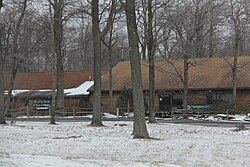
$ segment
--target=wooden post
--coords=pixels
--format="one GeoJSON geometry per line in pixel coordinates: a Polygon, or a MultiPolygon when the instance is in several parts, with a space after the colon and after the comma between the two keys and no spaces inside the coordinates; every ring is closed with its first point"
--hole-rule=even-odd
{"type": "Polygon", "coordinates": [[[49,115],[51,118],[51,107],[49,106],[48,110],[49,108],[49,115]]]}
{"type": "Polygon", "coordinates": [[[228,108],[226,111],[227,119],[228,121],[228,116],[229,118],[228,114],[229,115],[228,113],[228,108]]]}
{"type": "Polygon", "coordinates": [[[14,112],[11,110],[9,110],[11,114],[11,123],[14,123],[14,112]]]}
{"type": "Polygon", "coordinates": [[[73,106],[73,118],[75,118],[75,106],[73,106]]]}
{"type": "Polygon", "coordinates": [[[200,116],[199,111],[199,107],[198,110],[198,121],[199,119],[199,114],[200,116]]]}
{"type": "Polygon", "coordinates": [[[101,108],[101,118],[103,118],[104,109],[104,105],[102,105],[101,108]]]}
{"type": "Polygon", "coordinates": [[[119,117],[119,108],[117,108],[116,113],[118,119],[119,117]]]}
{"type": "Polygon", "coordinates": [[[127,108],[127,114],[129,114],[130,110],[130,104],[128,99],[127,108]]]}
{"type": "Polygon", "coordinates": [[[30,118],[29,110],[29,106],[27,104],[26,109],[26,113],[28,118],[30,118]]]}

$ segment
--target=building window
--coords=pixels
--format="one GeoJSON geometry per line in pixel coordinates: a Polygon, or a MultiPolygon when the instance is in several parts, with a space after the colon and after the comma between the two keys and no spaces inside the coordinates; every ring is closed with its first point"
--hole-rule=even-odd
{"type": "Polygon", "coordinates": [[[176,109],[182,109],[183,108],[182,104],[183,106],[183,96],[181,95],[173,95],[173,108],[176,109]]]}
{"type": "Polygon", "coordinates": [[[33,107],[37,109],[49,109],[49,108],[51,105],[51,100],[49,99],[34,99],[33,102],[33,107]]]}
{"type": "Polygon", "coordinates": [[[231,102],[232,104],[233,100],[233,95],[231,93],[227,93],[215,92],[217,93],[213,93],[212,99],[214,100],[212,101],[222,101],[231,102]]]}

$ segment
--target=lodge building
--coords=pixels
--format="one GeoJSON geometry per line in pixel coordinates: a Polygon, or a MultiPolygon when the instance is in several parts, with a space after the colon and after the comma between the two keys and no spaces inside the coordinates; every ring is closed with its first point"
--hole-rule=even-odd
{"type": "MultiPolygon", "coordinates": [[[[188,92],[187,103],[189,108],[201,107],[205,108],[213,101],[227,101],[232,102],[232,82],[232,69],[233,57],[215,57],[213,58],[200,58],[190,59],[190,65],[188,71],[188,92]]],[[[174,59],[170,60],[155,60],[155,111],[164,110],[172,110],[182,108],[183,98],[183,60],[179,59],[174,59]]],[[[28,104],[34,107],[49,106],[51,102],[52,90],[52,76],[51,72],[18,72],[14,83],[13,96],[15,99],[15,108],[20,107],[28,104]]],[[[131,90],[132,91],[130,69],[130,61],[122,61],[112,68],[112,109],[109,108],[110,104],[109,97],[109,74],[106,70],[102,72],[102,104],[106,112],[114,110],[118,107],[118,103],[122,93],[126,90],[130,94],[127,102],[126,107],[133,108],[131,90]]],[[[81,107],[83,102],[86,103],[86,98],[89,106],[92,106],[93,102],[93,71],[64,71],[65,107],[81,107]]],[[[250,57],[246,56],[241,56],[238,60],[237,87],[237,94],[236,103],[245,106],[250,106],[250,57]]],[[[142,85],[146,103],[149,104],[149,70],[147,61],[141,61],[142,81],[142,85]]],[[[10,73],[4,73],[4,87],[7,91],[10,79],[10,73]]]]}
{"type": "MultiPolygon", "coordinates": [[[[187,100],[188,108],[193,108],[198,107],[205,108],[213,101],[227,101],[232,102],[233,98],[232,94],[233,90],[232,67],[233,61],[233,57],[216,57],[212,58],[200,58],[190,59],[190,63],[188,71],[188,95],[187,100]]],[[[179,59],[174,59],[170,60],[155,60],[155,111],[164,110],[171,110],[183,107],[182,106],[183,96],[183,60],[179,59]]],[[[246,56],[240,56],[238,60],[237,87],[237,94],[236,103],[242,105],[250,106],[250,57],[246,56]]],[[[132,87],[131,84],[130,65],[130,61],[122,61],[113,68],[112,73],[112,89],[113,91],[112,106],[116,106],[117,102],[122,90],[126,89],[131,91],[132,87]]],[[[141,61],[142,83],[145,99],[148,104],[149,90],[149,70],[147,61],[141,61]]],[[[107,72],[102,79],[102,96],[103,104],[107,110],[109,106],[109,75],[107,72]]],[[[132,108],[132,102],[129,102],[130,107],[132,108]]]]}

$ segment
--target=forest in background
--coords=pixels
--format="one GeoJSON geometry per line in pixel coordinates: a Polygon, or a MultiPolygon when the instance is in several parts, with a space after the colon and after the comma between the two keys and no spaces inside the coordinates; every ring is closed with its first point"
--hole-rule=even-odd
{"type": "MultiPolygon", "coordinates": [[[[149,91],[150,111],[149,122],[154,124],[154,95],[155,91],[154,62],[158,59],[183,59],[183,71],[178,70],[169,60],[169,65],[175,69],[182,82],[183,108],[187,108],[189,68],[194,65],[191,60],[200,57],[233,56],[233,62],[227,62],[232,71],[233,104],[236,105],[237,85],[237,72],[240,67],[238,63],[238,56],[248,55],[249,41],[249,12],[250,0],[143,0],[139,1],[133,0],[101,0],[83,0],[79,1],[63,0],[49,0],[45,1],[25,0],[16,0],[6,1],[0,0],[0,7],[1,12],[0,17],[0,91],[1,97],[0,102],[1,109],[0,122],[4,123],[4,111],[11,107],[11,95],[17,71],[52,71],[53,77],[52,85],[51,124],[55,124],[55,111],[64,111],[64,79],[63,70],[94,70],[94,94],[92,126],[102,126],[101,113],[101,69],[109,68],[110,82],[112,78],[112,67],[122,60],[130,58],[134,113],[134,126],[133,132],[134,138],[150,138],[146,129],[144,107],[140,59],[149,61],[149,91]],[[7,101],[4,100],[3,71],[11,71],[7,101]],[[8,104],[5,108],[3,103],[8,104]]],[[[112,102],[112,82],[110,83],[109,97],[112,102]]]]}
{"type": "MultiPolygon", "coordinates": [[[[155,37],[152,42],[155,50],[155,59],[168,58],[181,58],[187,52],[194,57],[233,56],[237,46],[242,55],[249,55],[250,36],[249,29],[249,1],[245,0],[167,0],[152,0],[153,28],[153,33],[155,37]]],[[[1,12],[0,22],[1,32],[1,43],[2,51],[1,58],[4,65],[4,71],[9,71],[15,67],[19,71],[50,71],[53,66],[53,43],[52,39],[53,33],[51,26],[51,15],[55,12],[51,9],[49,1],[26,0],[24,8],[24,1],[16,0],[10,0],[5,2],[1,12]]],[[[93,54],[91,14],[91,2],[84,0],[75,1],[69,0],[64,1],[62,16],[63,26],[62,50],[64,70],[93,70],[93,54]]],[[[128,44],[125,14],[120,3],[117,3],[113,26],[112,27],[102,41],[101,52],[103,69],[108,69],[110,60],[112,66],[116,65],[119,61],[129,59],[128,52],[128,44]],[[109,58],[109,47],[111,50],[111,61],[109,58]]],[[[148,23],[147,6],[147,0],[136,1],[136,11],[140,50],[141,59],[148,59],[147,54],[148,33],[147,32],[148,23]]],[[[108,16],[111,6],[111,2],[106,0],[102,0],[99,5],[100,11],[100,29],[107,22],[108,16]]]]}

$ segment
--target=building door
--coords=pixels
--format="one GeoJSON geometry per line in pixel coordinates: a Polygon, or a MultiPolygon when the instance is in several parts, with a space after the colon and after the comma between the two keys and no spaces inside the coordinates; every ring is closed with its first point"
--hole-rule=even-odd
{"type": "Polygon", "coordinates": [[[159,95],[159,111],[162,111],[167,113],[171,111],[172,109],[172,95],[159,95]]]}

